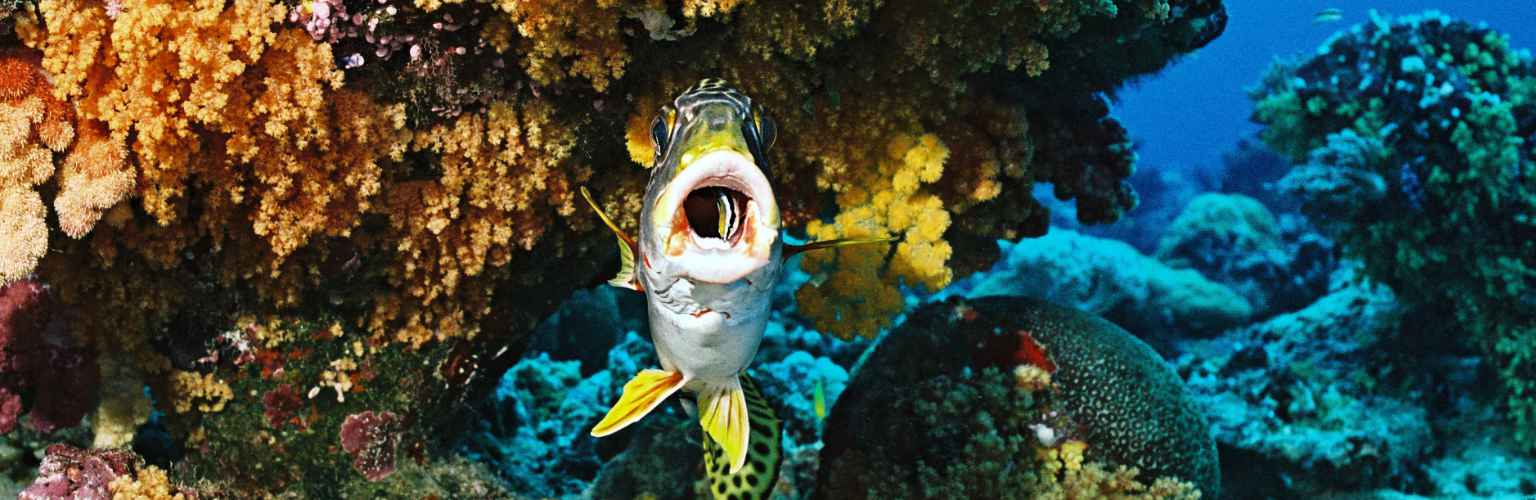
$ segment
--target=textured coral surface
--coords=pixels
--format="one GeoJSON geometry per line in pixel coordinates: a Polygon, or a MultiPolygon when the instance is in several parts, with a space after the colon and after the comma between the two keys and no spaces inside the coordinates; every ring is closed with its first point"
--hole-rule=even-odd
{"type": "MultiPolygon", "coordinates": [[[[1031,459],[1039,448],[1061,455],[1071,441],[1086,443],[1086,454],[1079,447],[1072,471],[1088,461],[1135,468],[1144,489],[1151,479],[1172,478],[1215,496],[1221,488],[1216,453],[1206,422],[1174,372],[1145,343],[1098,317],[1027,298],[993,297],[928,304],[912,313],[910,320],[887,336],[861,364],[827,422],[826,445],[822,453],[817,495],[823,498],[871,495],[906,497],[962,496],[991,498],[1049,496],[1070,477],[1044,473],[1031,459]],[[1014,372],[1019,365],[1040,367],[1050,373],[1048,390],[1021,388],[1014,372]]],[[[1083,491],[1067,491],[1066,496],[1094,495],[1083,491]]]]}
{"type": "Polygon", "coordinates": [[[1500,371],[1516,435],[1530,446],[1536,442],[1536,290],[1536,148],[1536,67],[1528,51],[1513,50],[1505,37],[1493,30],[1431,12],[1398,18],[1378,17],[1333,36],[1313,57],[1298,63],[1277,65],[1255,92],[1255,119],[1267,126],[1261,136],[1270,145],[1301,165],[1281,181],[1282,187],[1302,198],[1304,212],[1338,237],[1341,247],[1364,262],[1368,276],[1389,286],[1410,304],[1438,307],[1455,320],[1426,335],[1466,337],[1487,353],[1500,371]]]}

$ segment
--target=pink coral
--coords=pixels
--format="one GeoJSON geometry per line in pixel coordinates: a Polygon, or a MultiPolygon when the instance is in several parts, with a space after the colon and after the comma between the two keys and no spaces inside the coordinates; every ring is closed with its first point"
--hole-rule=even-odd
{"type": "Polygon", "coordinates": [[[359,413],[348,415],[341,427],[340,434],[342,445],[345,451],[354,457],[353,467],[370,481],[376,481],[384,478],[394,472],[396,449],[399,442],[400,419],[396,414],[387,411],[376,413],[370,410],[359,413]]]}
{"type": "Polygon", "coordinates": [[[24,408],[22,395],[30,395],[29,425],[39,432],[48,433],[60,428],[75,426],[93,408],[100,379],[94,353],[86,349],[75,347],[62,314],[57,314],[46,287],[34,281],[24,280],[0,288],[0,433],[10,432],[24,408]]]}
{"type": "Polygon", "coordinates": [[[138,459],[132,452],[117,450],[84,450],[63,444],[55,444],[47,448],[35,482],[19,494],[19,500],[90,499],[109,499],[113,497],[108,485],[117,477],[130,474],[137,468],[138,459]]]}
{"type": "Polygon", "coordinates": [[[278,429],[303,407],[303,399],[297,390],[290,384],[281,384],[265,393],[262,398],[265,416],[270,426],[278,429]]]}

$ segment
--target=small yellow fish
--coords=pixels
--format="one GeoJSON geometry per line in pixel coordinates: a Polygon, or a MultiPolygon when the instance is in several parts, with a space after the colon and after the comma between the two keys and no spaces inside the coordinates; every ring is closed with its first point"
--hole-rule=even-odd
{"type": "Polygon", "coordinates": [[[1323,24],[1337,22],[1343,19],[1343,11],[1337,8],[1326,8],[1319,11],[1314,15],[1313,24],[1323,24]]]}
{"type": "Polygon", "coordinates": [[[826,415],[825,392],[822,378],[817,378],[813,388],[814,409],[818,422],[824,419],[826,415]]]}

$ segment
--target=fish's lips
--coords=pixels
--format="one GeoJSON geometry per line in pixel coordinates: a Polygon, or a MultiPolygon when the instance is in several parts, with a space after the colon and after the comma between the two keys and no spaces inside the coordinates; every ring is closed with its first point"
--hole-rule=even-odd
{"type": "Polygon", "coordinates": [[[668,186],[664,199],[666,204],[657,208],[670,215],[658,233],[666,235],[662,242],[664,257],[678,263],[686,275],[701,282],[722,284],[735,282],[768,264],[778,237],[779,216],[775,197],[767,178],[750,157],[732,150],[718,150],[705,154],[689,163],[668,186]],[[730,234],[713,237],[701,236],[689,223],[684,203],[693,192],[708,188],[724,189],[741,204],[741,226],[730,234]]]}

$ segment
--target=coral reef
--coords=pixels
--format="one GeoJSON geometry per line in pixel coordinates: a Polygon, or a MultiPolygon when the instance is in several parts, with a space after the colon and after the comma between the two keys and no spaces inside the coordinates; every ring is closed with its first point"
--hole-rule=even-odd
{"type": "Polygon", "coordinates": [[[1145,339],[1158,343],[1183,335],[1213,335],[1224,329],[1244,323],[1252,316],[1252,308],[1244,298],[1226,286],[1206,279],[1198,272],[1187,269],[1173,269],[1121,242],[1085,236],[1069,230],[1057,229],[1040,238],[998,243],[1004,256],[994,268],[957,283],[936,296],[961,295],[971,298],[998,295],[1021,295],[1069,305],[1091,313],[1102,315],[1145,339]]]}
{"type": "MultiPolygon", "coordinates": [[[[604,401],[594,392],[578,392],[578,386],[586,385],[581,389],[600,389],[604,395],[611,391],[607,384],[593,379],[591,385],[580,377],[580,361],[551,361],[546,353],[523,359],[507,372],[491,404],[488,427],[479,432],[468,444],[471,456],[496,466],[513,491],[542,498],[559,498],[580,493],[595,476],[599,465],[595,448],[596,440],[589,435],[590,424],[602,416],[604,401]]],[[[603,372],[603,379],[608,381],[607,372],[603,372]]]]}
{"type": "Polygon", "coordinates": [[[396,453],[399,445],[400,417],[394,413],[386,411],[382,412],[365,411],[347,416],[339,432],[342,447],[345,452],[353,457],[352,464],[355,470],[370,481],[375,481],[385,478],[396,470],[396,453]]]}
{"type": "MultiPolygon", "coordinates": [[[[1116,466],[1134,467],[1139,478],[1178,478],[1203,493],[1220,495],[1217,457],[1209,430],[1175,373],[1145,344],[1100,318],[1030,299],[1009,296],[931,303],[913,312],[906,323],[886,336],[860,364],[828,420],[816,497],[892,496],[1016,498],[1054,491],[1060,481],[1073,484],[1073,476],[1059,476],[1060,468],[1078,471],[1086,463],[1099,464],[1098,472],[1117,470],[1116,466]],[[1049,389],[1032,391],[1020,385],[1013,371],[1023,365],[1049,372],[1049,389]],[[1078,455],[1052,465],[1050,460],[1036,461],[1037,449],[1078,455]]],[[[1078,494],[1091,496],[1097,485],[1077,484],[1078,494]]]]}
{"type": "Polygon", "coordinates": [[[1325,239],[1313,234],[1295,234],[1289,239],[1278,219],[1256,200],[1242,195],[1207,193],[1194,198],[1174,220],[1160,238],[1156,257],[1171,267],[1194,269],[1209,279],[1228,286],[1240,294],[1252,305],[1257,317],[1264,317],[1305,306],[1326,288],[1332,245],[1325,239]]]}
{"type": "MultiPolygon", "coordinates": [[[[1011,1],[988,5],[866,2],[556,2],[185,0],[44,0],[9,14],[0,78],[0,283],[29,279],[71,316],[68,348],[100,355],[69,375],[105,377],[113,394],[69,399],[75,406],[98,401],[97,443],[120,446],[155,405],[181,457],[168,478],[239,496],[373,492],[440,473],[415,469],[438,460],[469,428],[473,405],[525,351],[529,334],[571,291],[600,281],[613,245],[572,201],[576,185],[588,183],[625,227],[633,227],[644,171],[628,161],[658,104],[704,75],[738,81],[786,131],[770,162],[788,229],[821,238],[873,233],[900,238],[890,253],[850,248],[804,259],[798,314],[838,337],[874,336],[907,304],[903,289],[938,289],[954,275],[989,265],[993,237],[1040,234],[1048,215],[1031,194],[1034,182],[1049,182],[1085,223],[1112,221],[1136,202],[1126,182],[1136,159],[1125,130],[1109,114],[1106,92],[1209,42],[1225,25],[1219,0],[1011,1]]],[[[0,407],[28,412],[27,422],[75,421],[90,408],[53,408],[22,385],[0,407]]],[[[856,356],[856,344],[816,354],[819,367],[856,356]]],[[[122,488],[157,489],[152,474],[122,488]]],[[[803,411],[798,432],[811,432],[803,411]]]]}
{"type": "Polygon", "coordinates": [[[1369,21],[1337,33],[1308,60],[1276,65],[1254,92],[1256,120],[1265,125],[1261,138],[1293,161],[1309,160],[1284,180],[1289,190],[1304,196],[1303,210],[1322,226],[1326,220],[1343,249],[1363,262],[1369,277],[1390,287],[1410,306],[1440,306],[1456,320],[1423,335],[1465,337],[1488,353],[1501,374],[1514,431],[1525,444],[1536,447],[1536,321],[1536,233],[1536,183],[1531,182],[1536,162],[1529,144],[1536,131],[1536,66],[1527,52],[1510,49],[1507,39],[1493,30],[1432,12],[1393,19],[1373,13],[1369,21]]]}
{"type": "Polygon", "coordinates": [[[46,287],[33,281],[20,281],[0,286],[0,435],[15,429],[24,412],[30,428],[46,434],[57,429],[76,426],[92,409],[101,380],[94,351],[79,344],[70,334],[67,314],[46,287]]]}
{"type": "Polygon", "coordinates": [[[1396,350],[1384,344],[1396,336],[1401,312],[1392,292],[1378,285],[1354,284],[1348,268],[1335,275],[1335,290],[1303,309],[1230,331],[1215,339],[1191,341],[1182,345],[1178,364],[1196,398],[1210,417],[1228,472],[1231,493],[1241,497],[1297,492],[1314,496],[1340,487],[1346,491],[1409,487],[1416,469],[1431,446],[1429,415],[1420,399],[1391,381],[1413,365],[1396,362],[1391,353],[1396,350]]]}
{"type": "Polygon", "coordinates": [[[172,484],[164,471],[152,465],[145,465],[142,459],[130,451],[118,450],[84,450],[59,443],[49,447],[39,468],[37,481],[20,493],[18,498],[24,500],[49,500],[63,498],[144,498],[160,500],[180,500],[197,498],[196,493],[190,489],[172,484]]]}
{"type": "MultiPolygon", "coordinates": [[[[547,498],[560,498],[578,495],[589,488],[613,453],[600,453],[599,445],[614,446],[612,441],[600,443],[589,434],[592,425],[598,421],[632,374],[655,364],[654,349],[648,341],[631,332],[620,343],[607,350],[604,363],[591,370],[591,375],[582,378],[582,361],[554,361],[546,351],[522,359],[503,376],[495,394],[483,410],[486,414],[484,423],[462,444],[467,456],[492,465],[514,493],[547,498]]],[[[689,460],[696,462],[702,457],[696,443],[689,460]]],[[[637,431],[626,435],[640,435],[637,431]]]]}

